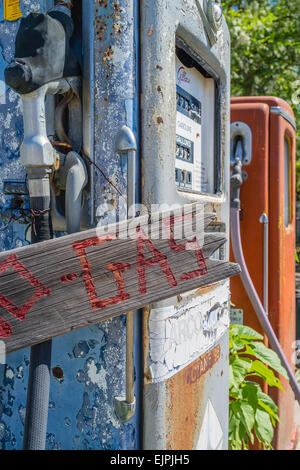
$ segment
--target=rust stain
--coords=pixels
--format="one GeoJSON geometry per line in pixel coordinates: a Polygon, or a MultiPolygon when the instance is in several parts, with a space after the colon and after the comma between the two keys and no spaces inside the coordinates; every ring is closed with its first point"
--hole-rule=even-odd
{"type": "Polygon", "coordinates": [[[161,86],[157,86],[157,90],[159,94],[160,93],[162,97],[164,96],[163,93],[161,86]]]}
{"type": "Polygon", "coordinates": [[[96,36],[99,41],[102,41],[104,38],[108,24],[107,24],[105,15],[101,15],[98,17],[96,17],[95,22],[96,36]]]}
{"type": "Polygon", "coordinates": [[[167,399],[166,421],[167,425],[167,450],[191,450],[194,446],[195,437],[198,433],[201,424],[200,420],[201,404],[203,400],[203,395],[206,375],[220,359],[220,344],[216,348],[206,353],[188,367],[178,373],[173,377],[166,381],[167,399]],[[183,399],[183,397],[188,397],[188,399],[183,399]]]}
{"type": "Polygon", "coordinates": [[[100,7],[107,8],[108,4],[107,0],[97,0],[98,3],[100,7]]]}
{"type": "Polygon", "coordinates": [[[116,33],[120,35],[121,34],[123,30],[122,25],[118,24],[119,23],[114,23],[113,28],[113,29],[116,33]]]}
{"type": "Polygon", "coordinates": [[[215,284],[211,284],[204,287],[199,288],[196,292],[196,295],[201,295],[208,292],[212,291],[214,289],[219,285],[222,285],[219,283],[213,283],[215,284]]]}
{"type": "Polygon", "coordinates": [[[115,2],[113,5],[114,11],[115,16],[119,18],[120,17],[121,9],[119,4],[115,2]]]}
{"type": "Polygon", "coordinates": [[[111,45],[107,48],[107,49],[105,53],[104,52],[103,62],[105,62],[109,60],[111,60],[112,57],[114,53],[114,51],[111,45]]]}
{"type": "Polygon", "coordinates": [[[148,32],[148,36],[151,36],[153,33],[153,26],[152,24],[148,32]]]}
{"type": "Polygon", "coordinates": [[[186,383],[190,385],[196,382],[207,372],[217,363],[220,358],[221,351],[220,348],[220,344],[212,350],[201,356],[197,362],[193,364],[185,370],[185,377],[186,383]]]}
{"type": "Polygon", "coordinates": [[[113,20],[112,32],[110,33],[110,37],[113,37],[113,32],[115,33],[120,36],[124,29],[124,25],[120,23],[121,16],[122,10],[118,2],[114,2],[112,5],[112,14],[99,14],[99,8],[108,9],[108,4],[107,0],[98,0],[98,5],[100,6],[95,8],[95,24],[96,36],[99,41],[103,41],[107,35],[108,22],[109,18],[113,20]]]}

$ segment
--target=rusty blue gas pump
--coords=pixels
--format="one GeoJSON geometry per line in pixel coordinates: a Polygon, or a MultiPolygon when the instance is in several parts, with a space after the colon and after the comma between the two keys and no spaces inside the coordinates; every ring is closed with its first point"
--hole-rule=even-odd
{"type": "MultiPolygon", "coordinates": [[[[37,1],[20,2],[21,20],[0,22],[0,35],[6,51],[3,56],[7,69],[6,104],[0,104],[6,131],[0,131],[2,172],[0,176],[1,200],[5,217],[0,235],[1,252],[31,243],[43,218],[51,219],[51,226],[56,237],[106,225],[149,212],[192,203],[200,205],[205,213],[214,213],[214,220],[206,230],[206,236],[219,232],[222,243],[213,258],[226,262],[228,256],[229,220],[229,36],[220,1],[214,0],[137,1],[100,2],[96,0],[37,1]],[[36,39],[36,29],[44,39],[41,66],[37,67],[36,53],[18,53],[17,46],[26,44],[26,31],[21,42],[22,25],[26,25],[36,39]],[[42,157],[34,161],[43,173],[37,184],[32,147],[25,145],[37,137],[41,137],[42,157]],[[35,207],[31,203],[39,184],[47,198],[43,206],[35,207]],[[7,193],[7,188],[16,187],[16,194],[7,193]],[[66,48],[57,48],[59,37],[66,48]],[[7,134],[11,135],[11,142],[5,146],[7,134]],[[19,159],[19,141],[23,142],[19,159]]],[[[45,449],[225,449],[227,445],[228,417],[228,366],[229,284],[226,280],[150,305],[142,311],[134,311],[53,339],[46,367],[50,390],[43,395],[45,449]]],[[[29,429],[36,435],[32,423],[40,426],[40,417],[28,418],[34,380],[28,379],[31,362],[27,348],[8,355],[0,377],[0,448],[18,450],[27,439],[29,429]]]]}

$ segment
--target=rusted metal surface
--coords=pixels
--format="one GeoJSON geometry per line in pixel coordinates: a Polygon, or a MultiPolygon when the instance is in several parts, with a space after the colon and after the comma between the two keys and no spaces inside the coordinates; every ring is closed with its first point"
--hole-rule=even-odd
{"type": "Polygon", "coordinates": [[[212,350],[206,353],[188,367],[176,375],[176,377],[169,379],[167,383],[167,401],[168,405],[167,409],[171,414],[168,423],[167,446],[167,450],[178,450],[191,449],[195,448],[195,439],[200,432],[201,422],[199,418],[200,411],[203,405],[205,382],[205,376],[214,366],[220,360],[221,349],[219,344],[212,350]]]}
{"type": "Polygon", "coordinates": [[[185,370],[185,380],[186,384],[191,385],[197,382],[201,377],[203,375],[214,366],[214,365],[220,358],[220,344],[213,349],[213,350],[206,353],[198,359],[198,360],[185,370]]]}

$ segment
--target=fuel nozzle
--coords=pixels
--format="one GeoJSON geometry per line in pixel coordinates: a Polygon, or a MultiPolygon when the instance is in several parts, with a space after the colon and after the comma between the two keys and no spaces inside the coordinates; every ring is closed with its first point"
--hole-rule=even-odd
{"type": "Polygon", "coordinates": [[[234,154],[235,158],[236,159],[240,160],[242,162],[244,159],[245,151],[244,146],[244,142],[242,136],[238,136],[235,142],[234,154]]]}
{"type": "MultiPolygon", "coordinates": [[[[72,4],[70,0],[56,2],[54,7],[46,14],[33,12],[26,17],[22,18],[15,40],[15,59],[5,70],[5,80],[8,86],[21,95],[23,105],[24,139],[20,148],[21,162],[26,168],[29,179],[29,185],[30,195],[35,194],[38,179],[42,185],[41,189],[49,185],[49,175],[55,167],[55,152],[47,136],[46,127],[45,101],[46,95],[67,93],[70,89],[70,79],[81,75],[80,67],[70,43],[74,28],[70,10],[72,4]]],[[[49,187],[45,192],[48,198],[49,187]]]]}
{"type": "Polygon", "coordinates": [[[55,7],[46,14],[40,13],[32,13],[22,19],[16,36],[15,47],[15,60],[5,68],[5,78],[6,84],[16,92],[20,94],[28,94],[38,89],[48,83],[62,79],[66,77],[79,76],[81,72],[76,56],[70,45],[70,41],[74,28],[73,22],[69,10],[65,7],[55,7]]]}
{"type": "Polygon", "coordinates": [[[240,153],[241,148],[238,143],[237,147],[237,150],[235,160],[232,171],[230,180],[231,190],[231,208],[235,208],[240,209],[240,189],[243,182],[242,169],[242,161],[240,153]]]}

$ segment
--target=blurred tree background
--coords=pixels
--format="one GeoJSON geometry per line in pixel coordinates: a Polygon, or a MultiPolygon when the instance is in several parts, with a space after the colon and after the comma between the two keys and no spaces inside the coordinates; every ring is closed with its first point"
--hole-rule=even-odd
{"type": "Polygon", "coordinates": [[[298,127],[297,134],[297,196],[300,201],[300,77],[299,73],[300,59],[300,0],[223,0],[222,5],[230,32],[232,53],[231,64],[232,75],[231,90],[231,96],[262,95],[270,95],[279,97],[287,101],[293,109],[298,127]]]}

